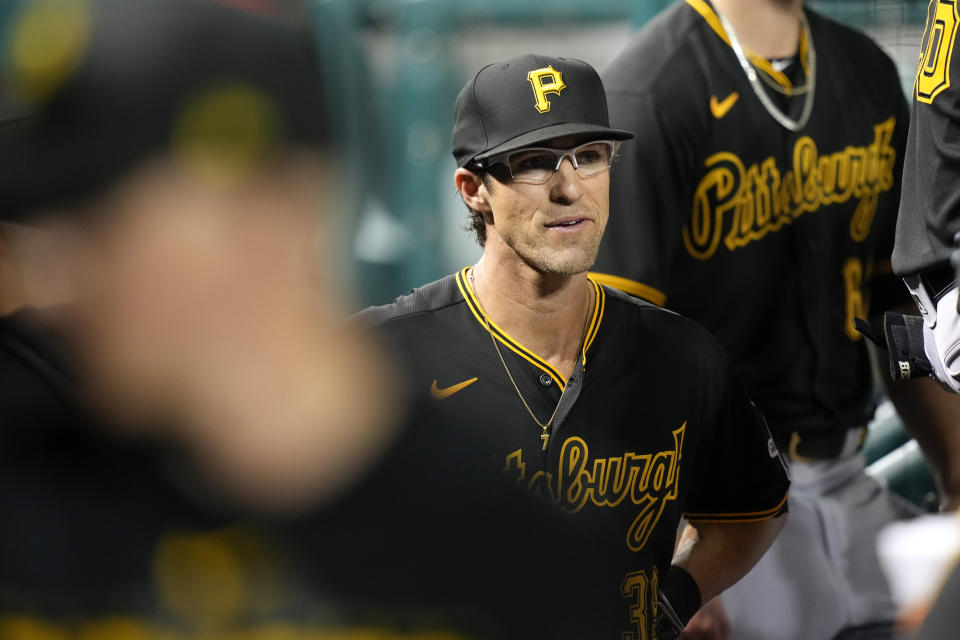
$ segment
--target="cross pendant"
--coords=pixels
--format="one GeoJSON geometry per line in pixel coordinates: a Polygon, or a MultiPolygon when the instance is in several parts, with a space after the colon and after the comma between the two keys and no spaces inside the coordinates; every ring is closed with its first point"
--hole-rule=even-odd
{"type": "Polygon", "coordinates": [[[544,428],[543,432],[540,437],[542,441],[542,450],[546,452],[550,438],[550,434],[548,433],[546,428],[544,428]]]}

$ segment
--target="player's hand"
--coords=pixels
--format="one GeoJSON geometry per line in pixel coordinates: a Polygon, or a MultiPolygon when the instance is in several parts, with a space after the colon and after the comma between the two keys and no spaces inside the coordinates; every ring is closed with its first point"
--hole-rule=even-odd
{"type": "Polygon", "coordinates": [[[684,630],[682,638],[694,640],[727,640],[730,636],[730,625],[720,598],[716,598],[706,603],[689,622],[684,630]]]}

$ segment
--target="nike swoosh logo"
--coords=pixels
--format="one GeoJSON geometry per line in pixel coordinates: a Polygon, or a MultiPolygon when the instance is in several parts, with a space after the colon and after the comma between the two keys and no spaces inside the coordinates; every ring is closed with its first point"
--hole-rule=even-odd
{"type": "Polygon", "coordinates": [[[739,92],[733,92],[723,100],[719,101],[716,96],[711,96],[710,103],[710,109],[713,116],[717,119],[721,119],[727,114],[737,101],[739,97],[739,92]]]}
{"type": "Polygon", "coordinates": [[[440,400],[448,398],[476,382],[479,378],[475,377],[449,387],[441,389],[438,387],[437,380],[434,380],[431,386],[431,395],[435,398],[440,400]]]}

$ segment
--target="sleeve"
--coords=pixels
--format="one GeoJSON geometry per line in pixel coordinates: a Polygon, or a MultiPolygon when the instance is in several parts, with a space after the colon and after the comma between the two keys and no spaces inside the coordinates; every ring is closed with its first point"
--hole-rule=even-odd
{"type": "Polygon", "coordinates": [[[673,139],[675,132],[666,120],[666,114],[657,108],[651,95],[612,91],[608,95],[611,125],[634,133],[636,138],[624,142],[612,168],[610,215],[594,271],[598,281],[661,306],[666,303],[669,251],[681,246],[679,225],[668,225],[669,218],[677,211],[686,209],[680,200],[692,191],[684,185],[678,157],[679,147],[673,139]]]}
{"type": "MultiPolygon", "coordinates": [[[[691,522],[754,522],[778,516],[787,511],[787,496],[789,485],[789,474],[787,465],[777,448],[761,413],[748,398],[729,365],[724,361],[719,405],[711,428],[701,434],[696,445],[693,476],[684,506],[684,517],[691,522]]],[[[712,425],[708,419],[705,424],[712,425]]]]}
{"type": "Polygon", "coordinates": [[[943,17],[951,15],[951,6],[945,2],[931,2],[928,7],[915,80],[911,94],[913,112],[903,176],[903,189],[893,262],[897,274],[906,276],[947,268],[954,248],[954,234],[960,232],[960,190],[956,187],[960,179],[960,54],[960,39],[955,25],[950,29],[943,17]]]}
{"type": "MultiPolygon", "coordinates": [[[[895,276],[892,267],[892,256],[896,232],[898,210],[900,206],[902,181],[907,134],[910,116],[909,108],[898,84],[896,84],[896,122],[892,144],[897,154],[894,170],[895,181],[891,190],[882,201],[882,209],[877,211],[878,229],[878,236],[873,257],[873,269],[870,282],[870,314],[875,315],[905,305],[914,306],[909,294],[900,278],[895,276]]],[[[898,82],[895,73],[893,82],[898,82]]]]}

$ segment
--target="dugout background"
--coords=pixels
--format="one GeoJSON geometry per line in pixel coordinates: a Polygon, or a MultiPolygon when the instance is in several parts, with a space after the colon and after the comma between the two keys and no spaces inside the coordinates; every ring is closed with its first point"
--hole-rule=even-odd
{"type": "MultiPolygon", "coordinates": [[[[352,186],[352,197],[337,216],[340,254],[328,257],[326,264],[339,269],[355,293],[355,306],[386,302],[418,285],[438,278],[476,260],[480,250],[463,228],[467,212],[455,193],[452,178],[455,165],[449,152],[454,99],[470,73],[488,63],[529,52],[580,58],[601,69],[624,46],[631,33],[673,0],[270,0],[301,20],[314,22],[320,37],[321,63],[324,73],[335,80],[337,91],[330,96],[329,112],[338,120],[337,130],[348,138],[349,163],[363,178],[352,186]]],[[[911,91],[927,0],[807,0],[817,10],[870,33],[898,63],[905,92],[911,91]]],[[[0,0],[0,56],[7,55],[17,12],[24,0],[0,0]]],[[[255,5],[262,0],[220,0],[227,3],[255,5]]],[[[0,113],[6,106],[0,94],[0,113]]]]}
{"type": "MultiPolygon", "coordinates": [[[[455,165],[449,153],[453,105],[456,94],[471,72],[490,62],[527,52],[578,57],[600,69],[622,48],[632,32],[668,4],[670,0],[374,0],[367,2],[345,1],[358,32],[361,51],[370,72],[366,75],[376,124],[364,134],[378,136],[385,144],[385,155],[375,160],[371,169],[383,177],[358,208],[351,247],[362,303],[381,303],[471,262],[480,252],[463,228],[467,213],[451,185],[455,165]]],[[[927,2],[923,0],[822,0],[807,3],[820,12],[869,32],[897,61],[905,92],[911,91],[927,2]]]]}

